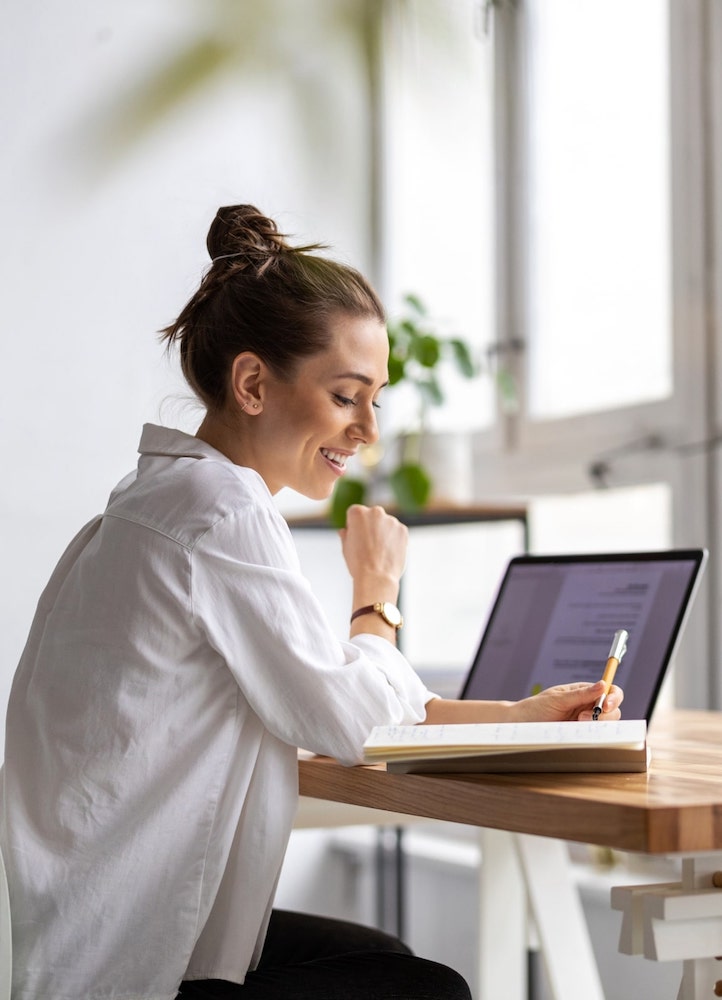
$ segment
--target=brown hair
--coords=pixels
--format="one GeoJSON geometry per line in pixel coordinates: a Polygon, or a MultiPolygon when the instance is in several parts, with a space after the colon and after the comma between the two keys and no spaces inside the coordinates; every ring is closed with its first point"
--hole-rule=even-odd
{"type": "Polygon", "coordinates": [[[229,369],[234,358],[243,351],[255,352],[282,379],[291,379],[298,361],[325,350],[330,340],[330,320],[339,315],[376,318],[384,324],[385,316],[380,300],[367,281],[353,268],[314,254],[322,245],[291,246],[272,221],[250,205],[221,207],[211,225],[206,242],[212,262],[199,287],[174,323],[159,331],[169,347],[178,342],[183,373],[190,386],[210,410],[224,407],[229,369]]]}

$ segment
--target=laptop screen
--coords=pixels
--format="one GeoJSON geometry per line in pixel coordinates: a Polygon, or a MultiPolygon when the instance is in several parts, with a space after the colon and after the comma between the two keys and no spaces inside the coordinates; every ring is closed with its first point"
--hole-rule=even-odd
{"type": "Polygon", "coordinates": [[[626,629],[629,634],[627,649],[614,681],[624,688],[623,716],[649,720],[677,642],[706,558],[705,549],[639,553],[516,557],[509,563],[460,697],[465,699],[518,700],[552,685],[577,681],[597,681],[602,675],[616,630],[626,629]]]}

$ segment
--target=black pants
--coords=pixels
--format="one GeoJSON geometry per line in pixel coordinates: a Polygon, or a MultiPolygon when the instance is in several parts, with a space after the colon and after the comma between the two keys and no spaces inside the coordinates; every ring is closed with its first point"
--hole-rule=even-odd
{"type": "Polygon", "coordinates": [[[378,930],[339,920],[274,910],[258,969],[248,974],[243,986],[219,980],[183,981],[177,1000],[305,1000],[454,1000],[470,1000],[470,991],[462,977],[443,965],[415,957],[405,945],[397,939],[378,930]]]}

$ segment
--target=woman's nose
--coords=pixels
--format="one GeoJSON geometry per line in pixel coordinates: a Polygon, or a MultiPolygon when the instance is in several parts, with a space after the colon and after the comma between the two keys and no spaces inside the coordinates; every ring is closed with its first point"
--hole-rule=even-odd
{"type": "Polygon", "coordinates": [[[367,411],[360,414],[356,414],[356,418],[353,422],[349,432],[354,439],[360,441],[364,444],[372,444],[379,440],[379,430],[375,410],[372,406],[369,406],[367,411]]]}

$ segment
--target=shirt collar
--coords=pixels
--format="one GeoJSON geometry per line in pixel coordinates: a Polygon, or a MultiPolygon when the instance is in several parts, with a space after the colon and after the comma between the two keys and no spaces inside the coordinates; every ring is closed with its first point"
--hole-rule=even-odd
{"type": "Polygon", "coordinates": [[[238,474],[249,475],[255,478],[268,497],[272,497],[265,482],[258,472],[248,467],[237,466],[224,454],[207,443],[196,437],[175,429],[147,423],[143,427],[138,450],[141,457],[139,463],[139,472],[144,464],[143,459],[149,460],[160,457],[175,458],[183,457],[198,459],[209,459],[229,464],[238,474]]]}
{"type": "Polygon", "coordinates": [[[148,423],[143,426],[140,442],[138,448],[140,455],[145,456],[157,456],[203,458],[211,458],[231,463],[227,457],[210,445],[196,437],[175,429],[163,427],[148,423]]]}

